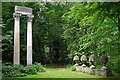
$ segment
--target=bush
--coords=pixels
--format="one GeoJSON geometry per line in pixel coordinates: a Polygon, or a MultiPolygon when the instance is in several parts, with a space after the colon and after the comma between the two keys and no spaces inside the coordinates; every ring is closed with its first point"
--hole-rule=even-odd
{"type": "Polygon", "coordinates": [[[2,71],[3,73],[8,72],[6,73],[11,72],[13,71],[13,67],[11,66],[4,66],[6,65],[2,66],[2,71]]]}
{"type": "Polygon", "coordinates": [[[76,71],[76,67],[74,66],[72,66],[71,69],[72,71],[76,71]]]}
{"type": "Polygon", "coordinates": [[[37,72],[36,67],[35,69],[35,65],[30,66],[25,67],[26,69],[26,73],[29,74],[36,74],[37,72]]]}
{"type": "Polygon", "coordinates": [[[71,71],[76,71],[76,67],[70,64],[69,63],[66,67],[69,69],[73,70],[71,71]]]}
{"type": "Polygon", "coordinates": [[[37,63],[35,64],[34,64],[31,66],[27,66],[25,67],[21,65],[13,65],[5,66],[7,65],[2,65],[2,71],[3,77],[22,77],[27,75],[28,74],[36,74],[38,72],[45,72],[45,70],[42,66],[41,64],[37,63]]]}
{"type": "Polygon", "coordinates": [[[27,74],[36,74],[38,72],[45,72],[45,68],[43,68],[43,67],[40,63],[36,63],[31,66],[27,66],[26,69],[27,74]]]}
{"type": "Polygon", "coordinates": [[[39,63],[36,63],[31,66],[27,66],[25,67],[27,75],[28,74],[36,74],[38,72],[45,72],[45,68],[39,63]]]}
{"type": "Polygon", "coordinates": [[[66,67],[68,68],[70,68],[74,65],[70,64],[67,64],[66,67]]]}
{"type": "Polygon", "coordinates": [[[25,68],[21,65],[16,65],[12,66],[8,65],[10,66],[3,65],[2,68],[3,77],[22,77],[27,75],[27,74],[20,72],[25,68]]]}
{"type": "Polygon", "coordinates": [[[45,68],[39,63],[35,63],[35,67],[38,73],[39,72],[45,72],[45,68]]]}

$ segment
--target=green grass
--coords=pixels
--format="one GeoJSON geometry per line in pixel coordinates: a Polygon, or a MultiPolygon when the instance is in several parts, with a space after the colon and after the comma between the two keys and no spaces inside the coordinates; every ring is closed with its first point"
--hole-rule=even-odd
{"type": "Polygon", "coordinates": [[[79,72],[71,71],[70,69],[64,68],[46,68],[46,72],[41,72],[34,75],[28,75],[22,78],[101,78],[101,76],[93,75],[88,74],[79,72]]]}

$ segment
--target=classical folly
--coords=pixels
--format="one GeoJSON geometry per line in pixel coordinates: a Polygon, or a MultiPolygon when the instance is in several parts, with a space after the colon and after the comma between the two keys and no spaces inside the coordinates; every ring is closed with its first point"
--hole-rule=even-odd
{"type": "Polygon", "coordinates": [[[27,18],[27,65],[32,65],[32,20],[34,17],[34,15],[32,13],[32,8],[19,6],[15,6],[15,12],[13,13],[14,21],[14,57],[13,61],[14,59],[14,64],[20,64],[20,16],[24,15],[27,16],[28,20],[27,18]]]}

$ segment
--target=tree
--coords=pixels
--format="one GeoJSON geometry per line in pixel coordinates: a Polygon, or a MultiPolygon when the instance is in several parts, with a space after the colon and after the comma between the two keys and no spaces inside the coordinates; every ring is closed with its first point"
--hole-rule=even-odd
{"type": "MultiPolygon", "coordinates": [[[[66,19],[66,25],[64,25],[64,31],[63,35],[66,40],[68,44],[68,49],[70,53],[70,57],[71,56],[76,52],[73,52],[73,50],[80,53],[83,51],[85,51],[89,53],[91,51],[95,51],[97,59],[99,59],[99,57],[97,53],[101,53],[102,51],[106,51],[106,52],[109,57],[109,67],[117,71],[118,67],[117,63],[119,59],[119,57],[116,58],[116,54],[117,55],[119,56],[118,52],[119,48],[118,46],[119,42],[118,38],[119,30],[119,17],[118,19],[119,12],[120,6],[119,8],[119,3],[97,3],[99,2],[92,3],[88,2],[85,2],[81,3],[75,3],[74,6],[72,6],[68,12],[63,15],[64,19],[66,19]]],[[[95,63],[98,64],[98,63],[99,62],[95,63]]]]}

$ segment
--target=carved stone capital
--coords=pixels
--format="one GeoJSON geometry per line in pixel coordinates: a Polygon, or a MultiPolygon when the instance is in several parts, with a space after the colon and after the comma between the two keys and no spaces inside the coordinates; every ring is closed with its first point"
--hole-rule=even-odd
{"type": "Polygon", "coordinates": [[[22,14],[14,13],[13,12],[13,16],[15,20],[18,20],[21,15],[22,14]]]}
{"type": "Polygon", "coordinates": [[[28,16],[27,14],[28,20],[28,22],[32,22],[32,18],[34,18],[34,15],[33,14],[29,14],[28,16]]]}

